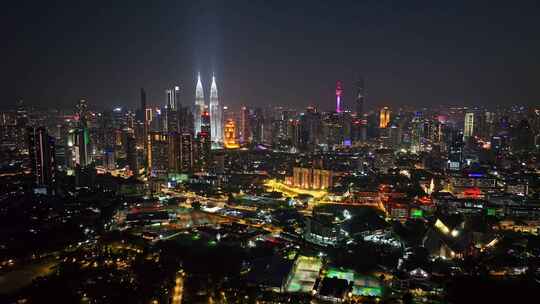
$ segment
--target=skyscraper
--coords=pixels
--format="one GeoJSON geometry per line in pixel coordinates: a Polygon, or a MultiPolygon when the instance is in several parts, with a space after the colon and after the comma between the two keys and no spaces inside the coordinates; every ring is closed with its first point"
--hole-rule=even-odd
{"type": "Polygon", "coordinates": [[[165,109],[165,126],[166,131],[171,132],[180,132],[180,119],[179,115],[180,99],[180,86],[175,86],[174,88],[166,90],[166,97],[167,97],[165,109]]]}
{"type": "Polygon", "coordinates": [[[410,141],[411,151],[415,153],[420,152],[422,147],[423,129],[423,120],[422,120],[420,115],[415,115],[410,124],[411,134],[410,141]]]}
{"type": "Polygon", "coordinates": [[[264,114],[262,108],[256,108],[249,112],[248,120],[250,129],[250,141],[259,144],[263,143],[264,135],[264,114]]]}
{"type": "Polygon", "coordinates": [[[75,159],[74,163],[75,167],[75,185],[78,187],[90,187],[95,183],[96,171],[93,163],[89,127],[88,123],[89,119],[88,106],[85,100],[81,99],[76,106],[76,113],[78,117],[78,126],[74,132],[75,138],[74,152],[75,159]]]}
{"type": "Polygon", "coordinates": [[[311,150],[321,142],[322,134],[322,118],[321,113],[317,111],[316,107],[307,107],[305,113],[300,113],[299,120],[298,141],[300,150],[311,150]]]}
{"type": "Polygon", "coordinates": [[[236,139],[236,128],[235,123],[233,119],[228,119],[224,129],[224,147],[228,149],[240,148],[239,147],[239,145],[236,139]]]}
{"type": "Polygon", "coordinates": [[[336,86],[336,112],[341,113],[342,111],[341,97],[343,92],[342,85],[340,81],[337,81],[336,86]]]}
{"type": "Polygon", "coordinates": [[[143,121],[145,120],[146,102],[146,93],[144,89],[145,88],[140,88],[140,108],[138,114],[138,119],[139,121],[143,121]]]}
{"type": "Polygon", "coordinates": [[[214,74],[212,77],[212,81],[210,93],[210,108],[211,130],[212,142],[217,144],[223,142],[222,121],[222,108],[219,104],[217,86],[214,74]]]}
{"type": "Polygon", "coordinates": [[[148,166],[147,168],[148,160],[148,141],[149,121],[151,118],[151,109],[147,109],[146,97],[146,93],[143,87],[140,90],[140,100],[141,104],[140,115],[139,119],[142,124],[142,140],[140,140],[143,147],[144,153],[144,157],[142,166],[148,171],[148,166]]]}
{"type": "Polygon", "coordinates": [[[200,117],[201,123],[201,131],[197,135],[197,169],[201,172],[208,172],[210,165],[211,158],[210,151],[212,148],[212,135],[210,131],[210,113],[208,113],[208,108],[205,108],[202,113],[200,117]]]}
{"type": "Polygon", "coordinates": [[[475,116],[473,112],[467,112],[466,114],[465,112],[464,125],[464,129],[463,136],[464,140],[465,140],[474,135],[474,116],[475,116]]]}
{"type": "Polygon", "coordinates": [[[166,104],[166,108],[176,111],[178,108],[180,104],[180,87],[178,86],[173,87],[175,88],[167,89],[166,91],[167,99],[166,104]]]}
{"type": "Polygon", "coordinates": [[[126,158],[129,169],[133,174],[133,175],[137,176],[138,174],[139,169],[137,153],[136,140],[135,135],[132,129],[125,129],[122,131],[126,133],[125,140],[126,138],[125,148],[126,158]]]}
{"type": "Polygon", "coordinates": [[[198,172],[208,172],[210,168],[211,160],[211,139],[208,132],[200,132],[197,141],[197,168],[198,172]]]}
{"type": "Polygon", "coordinates": [[[448,158],[447,165],[449,170],[461,170],[461,164],[463,160],[463,139],[464,137],[461,131],[456,129],[449,130],[449,135],[447,139],[448,151],[448,158]]]}
{"type": "Polygon", "coordinates": [[[149,162],[150,176],[155,177],[161,177],[166,175],[168,171],[169,164],[168,145],[168,136],[160,132],[154,131],[149,133],[149,162]]]}
{"type": "Polygon", "coordinates": [[[208,107],[204,107],[203,111],[200,117],[201,121],[201,129],[200,133],[208,133],[208,136],[213,136],[213,134],[211,132],[211,118],[210,114],[208,110],[208,107]]]}
{"type": "Polygon", "coordinates": [[[194,125],[194,133],[197,134],[202,131],[201,130],[201,116],[204,110],[204,104],[205,106],[204,97],[204,92],[201,80],[200,73],[198,75],[195,94],[195,104],[193,109],[194,125]]]}
{"type": "Polygon", "coordinates": [[[389,126],[390,122],[390,111],[388,107],[385,107],[381,109],[380,114],[380,120],[379,127],[382,128],[386,128],[389,126]]]}
{"type": "Polygon", "coordinates": [[[198,163],[197,167],[200,172],[208,172],[210,167],[211,159],[211,147],[212,141],[210,127],[210,116],[207,109],[204,110],[201,116],[201,130],[197,136],[197,151],[198,155],[197,162],[198,163]]]}
{"type": "Polygon", "coordinates": [[[193,138],[191,134],[189,133],[183,133],[181,136],[181,141],[180,160],[181,172],[184,173],[188,173],[192,172],[193,168],[193,138]]]}
{"type": "Polygon", "coordinates": [[[168,153],[168,173],[177,173],[180,171],[181,151],[181,135],[177,132],[168,132],[168,147],[167,151],[168,153]]]}
{"type": "Polygon", "coordinates": [[[167,89],[165,90],[166,94],[166,102],[165,107],[168,109],[174,109],[174,95],[172,90],[171,89],[167,89]]]}
{"type": "Polygon", "coordinates": [[[239,130],[240,140],[241,143],[245,143],[250,141],[251,134],[250,130],[249,117],[249,111],[247,107],[243,106],[242,107],[240,113],[240,126],[239,130]]]}
{"type": "Polygon", "coordinates": [[[180,88],[180,86],[175,86],[174,89],[174,98],[175,110],[178,111],[181,106],[180,93],[181,93],[180,88]]]}
{"type": "Polygon", "coordinates": [[[86,168],[91,162],[90,151],[90,136],[88,126],[88,107],[86,101],[83,99],[81,99],[76,106],[76,110],[78,118],[78,128],[76,132],[76,164],[82,168],[86,168]]]}
{"type": "Polygon", "coordinates": [[[365,97],[365,93],[364,80],[365,79],[361,78],[357,81],[356,86],[357,92],[355,104],[355,109],[357,117],[361,118],[363,116],[365,97]]]}
{"type": "Polygon", "coordinates": [[[25,149],[25,141],[20,139],[25,138],[25,134],[27,125],[29,120],[28,116],[23,100],[19,100],[18,104],[16,116],[15,127],[16,130],[14,134],[17,139],[15,142],[18,151],[20,152],[25,149]]]}
{"type": "Polygon", "coordinates": [[[88,128],[82,127],[78,127],[75,132],[75,165],[84,168],[88,166],[91,162],[89,151],[89,144],[90,138],[88,128]]]}
{"type": "Polygon", "coordinates": [[[76,111],[78,118],[80,127],[87,127],[88,117],[88,106],[85,99],[80,99],[77,105],[76,106],[76,111]]]}
{"type": "Polygon", "coordinates": [[[17,105],[16,120],[16,126],[26,126],[26,125],[28,122],[28,114],[24,105],[24,101],[22,99],[20,100],[19,100],[17,105]]]}
{"type": "Polygon", "coordinates": [[[29,127],[27,131],[28,133],[28,146],[30,159],[31,163],[32,173],[34,177],[34,182],[36,186],[41,187],[47,186],[48,187],[53,185],[55,181],[55,146],[54,139],[49,135],[44,127],[29,127]]]}

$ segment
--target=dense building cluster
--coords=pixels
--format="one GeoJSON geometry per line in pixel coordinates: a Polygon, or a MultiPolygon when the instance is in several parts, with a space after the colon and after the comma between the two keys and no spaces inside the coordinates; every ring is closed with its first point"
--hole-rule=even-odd
{"type": "Polygon", "coordinates": [[[0,221],[4,235],[0,244],[0,283],[7,280],[14,283],[0,288],[6,303],[35,301],[65,287],[62,300],[90,303],[130,302],[153,303],[255,303],[366,302],[407,303],[411,301],[464,303],[475,297],[469,293],[473,287],[484,292],[492,285],[529,290],[540,287],[540,107],[516,107],[435,106],[429,108],[367,107],[364,80],[357,81],[351,109],[346,107],[342,82],[336,84],[336,111],[322,111],[313,106],[302,109],[274,106],[242,106],[237,109],[221,104],[213,75],[207,107],[200,73],[195,84],[194,101],[181,101],[181,85],[165,89],[164,100],[151,104],[142,88],[137,110],[120,107],[99,111],[93,108],[91,102],[81,98],[71,110],[33,109],[21,101],[16,109],[0,113],[0,221]],[[20,271],[31,274],[21,280],[20,271]]]}

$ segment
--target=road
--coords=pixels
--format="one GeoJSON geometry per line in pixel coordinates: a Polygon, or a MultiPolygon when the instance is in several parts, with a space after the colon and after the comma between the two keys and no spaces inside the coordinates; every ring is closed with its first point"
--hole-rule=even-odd
{"type": "Polygon", "coordinates": [[[23,266],[21,268],[5,273],[0,276],[0,294],[8,294],[16,291],[22,288],[31,284],[33,280],[37,278],[42,276],[46,276],[52,273],[55,267],[58,263],[55,259],[51,257],[44,260],[23,266]]]}
{"type": "Polygon", "coordinates": [[[184,283],[185,274],[181,269],[177,275],[175,281],[175,286],[173,290],[173,295],[172,304],[181,304],[182,302],[184,283]]]}
{"type": "Polygon", "coordinates": [[[89,241],[81,244],[79,243],[67,246],[64,249],[43,254],[40,259],[29,262],[28,264],[20,265],[15,269],[11,271],[0,274],[0,294],[8,294],[14,292],[31,284],[33,280],[39,277],[43,277],[49,275],[54,272],[56,267],[60,262],[58,258],[64,253],[73,252],[82,247],[88,246],[92,246],[93,242],[89,241]]]}

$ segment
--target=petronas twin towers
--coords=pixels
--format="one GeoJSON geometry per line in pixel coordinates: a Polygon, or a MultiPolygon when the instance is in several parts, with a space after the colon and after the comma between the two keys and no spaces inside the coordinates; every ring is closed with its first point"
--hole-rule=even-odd
{"type": "MultiPolygon", "coordinates": [[[[209,112],[210,118],[210,135],[213,143],[220,143],[223,141],[222,118],[222,108],[219,104],[217,85],[216,82],[215,77],[213,74],[210,92],[209,112]]],[[[201,132],[202,123],[201,115],[205,112],[206,104],[205,106],[204,91],[200,73],[198,73],[195,95],[195,102],[193,114],[194,120],[195,134],[201,132]]]]}

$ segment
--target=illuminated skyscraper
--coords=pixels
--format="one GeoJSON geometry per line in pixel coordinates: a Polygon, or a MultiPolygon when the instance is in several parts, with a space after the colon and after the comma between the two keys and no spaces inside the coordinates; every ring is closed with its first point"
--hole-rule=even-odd
{"type": "Polygon", "coordinates": [[[240,124],[239,128],[240,142],[243,143],[249,142],[250,140],[251,135],[249,121],[249,111],[247,107],[243,106],[241,109],[240,114],[240,124]]]}
{"type": "Polygon", "coordinates": [[[88,106],[85,99],[80,99],[77,105],[76,106],[76,112],[78,117],[79,123],[80,126],[85,128],[87,127],[88,117],[88,106]]]}
{"type": "Polygon", "coordinates": [[[201,172],[208,172],[210,167],[211,159],[211,143],[210,120],[210,116],[207,109],[204,110],[201,116],[201,131],[197,135],[197,169],[201,172]]]}
{"type": "Polygon", "coordinates": [[[175,88],[167,89],[166,92],[167,98],[166,107],[169,109],[173,110],[177,110],[180,104],[180,87],[178,86],[173,87],[175,88]]]}
{"type": "Polygon", "coordinates": [[[138,175],[139,169],[137,150],[136,140],[135,135],[133,129],[128,128],[123,130],[125,134],[125,141],[126,139],[125,148],[126,158],[129,169],[135,177],[138,175]]]}
{"type": "Polygon", "coordinates": [[[185,173],[189,173],[192,172],[193,168],[193,138],[191,134],[189,133],[183,133],[181,136],[181,141],[180,160],[181,172],[185,173]]]}
{"type": "Polygon", "coordinates": [[[146,174],[150,173],[150,162],[151,162],[150,158],[151,154],[150,149],[150,142],[149,137],[150,127],[152,122],[153,116],[152,108],[147,108],[145,109],[144,116],[144,130],[143,134],[144,138],[143,142],[144,142],[145,157],[144,161],[145,161],[144,165],[145,165],[146,174]]]}
{"type": "Polygon", "coordinates": [[[78,128],[76,132],[76,150],[77,150],[75,163],[81,167],[81,168],[85,168],[90,165],[91,161],[90,152],[90,138],[88,126],[88,107],[86,101],[83,99],[81,99],[76,106],[76,110],[78,118],[78,128]]]}
{"type": "Polygon", "coordinates": [[[180,98],[180,86],[175,86],[174,89],[174,109],[177,110],[178,110],[181,105],[180,98]]]}
{"type": "Polygon", "coordinates": [[[167,89],[165,90],[166,94],[166,101],[165,108],[170,109],[174,109],[174,95],[172,90],[171,89],[167,89]]]}
{"type": "Polygon", "coordinates": [[[385,107],[381,109],[380,114],[380,122],[379,127],[382,128],[386,128],[389,126],[390,122],[390,111],[388,107],[385,107]]]}
{"type": "Polygon", "coordinates": [[[473,112],[467,112],[466,114],[465,112],[464,125],[464,129],[463,136],[464,140],[474,135],[474,116],[475,116],[473,112]]]}
{"type": "Polygon", "coordinates": [[[17,107],[16,120],[16,125],[19,126],[23,126],[25,127],[28,122],[28,115],[26,109],[24,105],[24,101],[23,100],[19,100],[17,107]]]}
{"type": "Polygon", "coordinates": [[[204,92],[201,80],[200,73],[198,75],[196,87],[195,98],[195,104],[193,109],[194,125],[194,130],[195,134],[197,134],[202,131],[201,130],[201,116],[204,110],[204,104],[205,106],[204,97],[204,92]]]}
{"type": "Polygon", "coordinates": [[[89,144],[90,138],[88,128],[79,128],[75,130],[75,165],[84,168],[88,166],[91,162],[89,153],[89,149],[90,145],[89,144]]]}
{"type": "Polygon", "coordinates": [[[455,129],[451,129],[448,133],[447,143],[449,147],[448,150],[448,160],[447,165],[449,170],[460,170],[463,159],[463,137],[464,139],[463,133],[459,130],[455,129]]]}
{"type": "Polygon", "coordinates": [[[147,168],[148,160],[148,138],[149,124],[149,120],[151,120],[151,109],[147,109],[147,103],[146,99],[147,97],[144,88],[140,88],[140,103],[141,101],[140,115],[139,119],[142,123],[142,139],[137,137],[137,139],[143,147],[144,153],[144,159],[142,165],[148,171],[148,166],[147,168]]]}
{"type": "Polygon", "coordinates": [[[200,118],[201,120],[201,133],[203,132],[208,133],[209,136],[212,136],[211,131],[211,117],[208,110],[208,107],[204,107],[203,111],[200,118]]]}
{"type": "Polygon", "coordinates": [[[361,118],[363,115],[365,98],[364,79],[360,78],[356,84],[357,88],[357,92],[355,104],[355,110],[358,118],[361,118]]]}
{"type": "Polygon", "coordinates": [[[262,108],[256,108],[249,112],[248,119],[250,130],[250,142],[255,142],[253,143],[259,144],[263,143],[265,129],[264,131],[264,114],[262,108]]]}
{"type": "Polygon", "coordinates": [[[167,137],[168,141],[168,146],[167,150],[168,154],[168,173],[177,173],[180,171],[181,153],[181,135],[177,132],[169,132],[167,137]]]}
{"type": "Polygon", "coordinates": [[[411,122],[411,134],[410,141],[411,151],[415,153],[419,153],[422,149],[423,127],[424,127],[423,122],[420,115],[415,115],[411,122]]]}
{"type": "Polygon", "coordinates": [[[235,123],[233,119],[229,119],[225,125],[224,132],[224,144],[225,148],[230,149],[239,148],[239,145],[236,139],[236,128],[235,123]]]}
{"type": "Polygon", "coordinates": [[[160,132],[155,132],[149,132],[149,160],[150,176],[155,177],[159,177],[167,175],[169,165],[168,144],[168,136],[160,132]]]}
{"type": "Polygon", "coordinates": [[[484,122],[483,127],[480,131],[481,135],[485,138],[490,138],[494,135],[496,130],[495,131],[496,123],[495,125],[496,119],[496,113],[494,112],[485,112],[484,115],[484,122]]]}
{"type": "Polygon", "coordinates": [[[30,126],[27,131],[28,135],[28,147],[31,164],[32,172],[36,186],[40,187],[47,186],[51,186],[55,181],[55,148],[54,139],[49,135],[44,127],[35,128],[30,126]]]}
{"type": "Polygon", "coordinates": [[[210,93],[210,108],[211,130],[211,134],[213,143],[220,143],[223,141],[222,120],[222,108],[219,104],[217,86],[214,74],[212,77],[212,81],[210,93]]]}
{"type": "Polygon", "coordinates": [[[180,132],[179,106],[180,107],[180,86],[175,86],[174,88],[166,90],[166,94],[167,98],[165,109],[166,113],[165,118],[165,125],[166,131],[171,132],[180,132]]]}
{"type": "Polygon", "coordinates": [[[16,130],[14,134],[17,140],[15,141],[17,149],[19,152],[27,148],[25,145],[25,141],[20,139],[22,139],[25,137],[26,128],[29,120],[28,115],[22,99],[18,103],[15,125],[16,126],[16,130]]]}
{"type": "Polygon", "coordinates": [[[342,110],[341,98],[343,90],[342,89],[342,85],[340,81],[337,81],[336,86],[336,112],[341,114],[342,110]]]}

